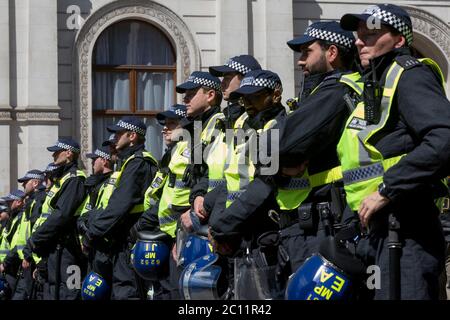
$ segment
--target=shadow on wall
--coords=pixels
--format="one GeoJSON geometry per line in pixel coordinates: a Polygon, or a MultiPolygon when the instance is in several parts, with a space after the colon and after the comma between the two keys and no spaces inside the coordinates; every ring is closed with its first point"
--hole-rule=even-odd
{"type": "MultiPolygon", "coordinates": [[[[67,136],[71,135],[76,141],[80,140],[73,120],[77,117],[74,104],[75,98],[73,95],[73,84],[72,65],[66,65],[73,60],[73,51],[75,43],[75,38],[83,23],[91,13],[93,8],[93,0],[61,0],[57,2],[58,22],[58,80],[59,84],[58,97],[59,104],[62,109],[61,114],[61,119],[67,121],[61,121],[58,130],[59,136],[67,136]],[[68,119],[73,125],[67,126],[68,119]]],[[[82,162],[79,161],[81,169],[85,169],[82,162]]]]}
{"type": "MultiPolygon", "coordinates": [[[[297,37],[301,36],[309,25],[313,22],[319,21],[321,19],[323,11],[320,5],[315,1],[293,0],[293,37],[297,37]]],[[[297,65],[300,54],[295,51],[293,64],[295,72],[295,91],[298,95],[303,85],[303,75],[297,65]]]]}
{"type": "MultiPolygon", "coordinates": [[[[9,180],[10,189],[12,190],[17,188],[18,182],[17,183],[18,175],[17,168],[13,170],[17,165],[18,159],[18,146],[23,145],[23,141],[19,138],[23,132],[22,128],[19,126],[17,121],[12,121],[10,124],[10,169],[11,167],[10,174],[10,182],[9,180]]],[[[15,120],[16,115],[13,115],[13,119],[15,120]]]]}

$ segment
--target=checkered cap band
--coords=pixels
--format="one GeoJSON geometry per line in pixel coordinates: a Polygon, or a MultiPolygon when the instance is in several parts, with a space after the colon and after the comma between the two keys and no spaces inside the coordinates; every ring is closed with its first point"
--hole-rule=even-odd
{"type": "Polygon", "coordinates": [[[184,110],[180,109],[176,109],[172,111],[177,115],[181,117],[185,117],[187,116],[187,112],[184,110]]]}
{"type": "Polygon", "coordinates": [[[231,59],[225,64],[225,65],[235,70],[240,73],[245,75],[247,73],[251,71],[251,69],[244,65],[238,62],[231,59]]]}
{"type": "Polygon", "coordinates": [[[305,35],[318,39],[324,40],[327,41],[344,46],[348,48],[351,48],[354,41],[354,39],[352,39],[341,34],[330,31],[319,29],[312,27],[308,27],[306,31],[305,30],[305,35]]]}
{"type": "Polygon", "coordinates": [[[204,86],[212,88],[217,91],[221,91],[220,83],[218,83],[209,79],[199,77],[191,76],[190,76],[188,80],[188,82],[192,82],[198,84],[199,84],[202,86],[204,86]]]}
{"type": "Polygon", "coordinates": [[[22,198],[10,193],[10,194],[7,195],[7,198],[13,200],[21,200],[22,198]]]}
{"type": "Polygon", "coordinates": [[[70,145],[60,142],[59,141],[56,145],[57,147],[67,150],[69,150],[76,153],[80,153],[80,149],[78,148],[76,148],[70,145]]]}
{"type": "Polygon", "coordinates": [[[121,120],[118,121],[117,126],[121,127],[129,131],[132,131],[137,133],[143,136],[145,136],[146,132],[147,131],[137,126],[121,120]]]}
{"type": "Polygon", "coordinates": [[[24,178],[27,179],[34,179],[43,180],[45,179],[44,174],[28,173],[27,173],[24,178]]]}
{"type": "Polygon", "coordinates": [[[343,172],[343,178],[344,184],[350,184],[376,177],[382,176],[384,173],[384,169],[382,164],[381,163],[377,163],[375,164],[349,170],[343,172]]]}
{"type": "Polygon", "coordinates": [[[58,169],[58,166],[54,165],[48,165],[45,170],[45,172],[50,172],[54,170],[58,169]]]}
{"type": "Polygon", "coordinates": [[[111,160],[111,156],[109,154],[102,151],[98,149],[96,149],[94,153],[96,155],[107,160],[111,160]]]}
{"type": "Polygon", "coordinates": [[[292,178],[286,186],[283,186],[284,189],[295,190],[300,190],[305,189],[310,187],[310,184],[308,179],[302,178],[292,178]]]}
{"type": "Polygon", "coordinates": [[[403,35],[404,35],[409,46],[412,43],[413,39],[413,32],[410,26],[407,24],[405,22],[389,11],[383,10],[379,8],[379,9],[373,12],[372,14],[375,18],[379,19],[387,24],[391,26],[398,31],[403,35]]]}
{"type": "Polygon", "coordinates": [[[252,86],[263,87],[273,89],[281,89],[282,87],[280,83],[269,79],[264,78],[260,78],[249,77],[245,78],[241,81],[240,87],[248,86],[252,86]]]}

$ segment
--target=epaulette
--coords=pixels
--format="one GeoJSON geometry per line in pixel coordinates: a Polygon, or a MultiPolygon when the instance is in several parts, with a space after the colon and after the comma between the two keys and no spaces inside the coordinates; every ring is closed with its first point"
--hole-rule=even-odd
{"type": "Polygon", "coordinates": [[[324,78],[322,82],[323,82],[331,80],[339,80],[342,74],[343,73],[338,72],[340,73],[335,73],[324,78]]]}
{"type": "Polygon", "coordinates": [[[405,69],[405,70],[410,69],[419,65],[421,65],[421,62],[417,59],[416,58],[409,55],[403,55],[395,57],[395,60],[399,65],[405,69]]]}

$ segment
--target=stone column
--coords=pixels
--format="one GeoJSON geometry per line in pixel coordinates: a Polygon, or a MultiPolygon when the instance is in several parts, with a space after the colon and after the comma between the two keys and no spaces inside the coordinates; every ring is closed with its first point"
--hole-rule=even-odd
{"type": "Polygon", "coordinates": [[[248,9],[248,0],[216,0],[217,30],[217,65],[224,64],[231,57],[242,54],[252,54],[249,50],[249,46],[248,9]]]}
{"type": "Polygon", "coordinates": [[[13,56],[11,60],[11,104],[14,110],[13,115],[16,121],[13,125],[11,136],[11,188],[18,176],[31,169],[43,169],[51,160],[51,154],[44,148],[56,142],[58,136],[59,110],[58,104],[57,75],[57,6],[56,1],[50,0],[33,1],[29,0],[14,1],[14,7],[10,9],[11,29],[11,51],[13,56]]]}
{"type": "Polygon", "coordinates": [[[9,192],[10,176],[10,126],[11,122],[10,91],[10,64],[9,27],[10,23],[9,18],[9,0],[0,0],[0,34],[2,35],[0,38],[0,196],[2,196],[9,192]]]}
{"type": "Polygon", "coordinates": [[[254,35],[254,46],[255,56],[260,62],[263,68],[276,72],[281,78],[283,85],[283,104],[287,99],[295,96],[294,69],[294,61],[293,52],[285,43],[293,38],[293,18],[292,1],[278,0],[266,0],[264,1],[252,2],[252,11],[254,35]]]}

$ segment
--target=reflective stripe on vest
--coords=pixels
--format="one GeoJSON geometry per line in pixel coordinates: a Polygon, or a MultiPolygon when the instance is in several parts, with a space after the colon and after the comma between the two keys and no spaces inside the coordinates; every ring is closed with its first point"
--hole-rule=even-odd
{"type": "MultiPolygon", "coordinates": [[[[4,228],[2,231],[2,236],[0,242],[0,264],[4,260],[6,256],[13,247],[13,238],[11,238],[11,242],[9,242],[7,238],[14,235],[11,234],[11,232],[16,232],[18,228],[19,227],[15,227],[20,223],[21,219],[19,219],[20,212],[13,219],[8,229],[4,228]]],[[[24,215],[22,211],[22,216],[24,215]]]]}
{"type": "Polygon", "coordinates": [[[342,174],[341,167],[339,166],[332,169],[323,171],[309,176],[307,172],[301,177],[297,177],[291,178],[287,185],[279,186],[276,198],[278,204],[281,210],[293,210],[299,207],[304,201],[306,199],[313,188],[332,183],[342,179],[342,174]]]}
{"type": "MultiPolygon", "coordinates": [[[[175,181],[174,186],[169,186],[170,182],[169,176],[165,181],[158,209],[158,218],[160,226],[160,230],[167,233],[175,239],[175,234],[177,222],[181,214],[173,210],[171,206],[184,207],[190,207],[189,199],[191,188],[182,181],[187,167],[191,162],[191,150],[188,141],[179,141],[173,151],[168,167],[171,174],[175,175],[176,180],[175,181]]],[[[205,144],[209,144],[213,135],[216,133],[215,128],[217,120],[225,118],[222,113],[212,115],[201,134],[201,142],[205,144]]]]}
{"type": "Polygon", "coordinates": [[[363,87],[364,85],[362,81],[361,82],[361,77],[359,73],[355,72],[356,73],[346,74],[341,76],[339,80],[339,82],[340,82],[347,85],[348,86],[359,95],[361,96],[363,93],[363,87]]]}
{"type": "Polygon", "coordinates": [[[159,199],[156,195],[158,191],[162,189],[167,179],[167,174],[164,173],[160,171],[158,171],[155,176],[152,182],[145,192],[144,201],[144,212],[151,208],[159,199]]]}
{"type": "MultiPolygon", "coordinates": [[[[346,126],[337,147],[338,154],[342,167],[347,201],[350,207],[355,211],[359,209],[360,202],[366,197],[377,190],[378,186],[383,180],[383,176],[386,171],[400,161],[404,155],[399,155],[388,159],[384,159],[381,153],[372,145],[368,142],[371,137],[385,126],[389,117],[394,96],[400,77],[405,69],[395,61],[389,68],[387,74],[380,106],[381,118],[378,124],[372,124],[366,125],[364,118],[364,102],[359,103],[347,121],[346,126]]],[[[436,63],[430,59],[418,59],[433,68],[436,73],[440,75],[443,84],[442,73],[436,63]]]]}
{"type": "MultiPolygon", "coordinates": [[[[69,178],[76,177],[87,177],[82,170],[76,170],[76,174],[69,172],[61,178],[56,180],[49,191],[48,191],[42,206],[42,210],[40,215],[33,226],[32,230],[32,234],[43,224],[52,213],[54,209],[52,206],[52,203],[54,200],[59,198],[59,193],[62,188],[64,184],[69,178]]],[[[42,258],[33,253],[33,258],[36,263],[40,263],[39,262],[42,258]]]]}
{"type": "Polygon", "coordinates": [[[16,248],[18,255],[21,260],[24,258],[22,250],[30,236],[31,230],[31,221],[27,218],[32,215],[26,213],[31,213],[33,207],[36,201],[34,198],[32,204],[28,207],[26,211],[22,213],[22,216],[20,220],[19,225],[11,241],[11,248],[16,248]]]}
{"type": "MultiPolygon", "coordinates": [[[[251,158],[252,153],[250,148],[256,145],[257,135],[264,131],[271,129],[272,127],[276,125],[276,120],[272,119],[265,124],[264,127],[256,132],[252,130],[246,142],[236,145],[231,152],[230,162],[225,170],[224,175],[226,180],[228,196],[227,196],[226,207],[229,207],[233,201],[237,199],[246,189],[248,185],[253,179],[255,171],[255,167],[251,158]]],[[[240,130],[237,134],[238,142],[246,140],[242,136],[240,130]]]]}
{"type": "Polygon", "coordinates": [[[42,206],[42,210],[41,214],[36,221],[33,227],[32,234],[36,231],[39,226],[41,226],[48,217],[53,211],[52,203],[54,200],[59,198],[59,193],[65,183],[69,178],[76,177],[86,177],[84,173],[80,170],[76,170],[76,174],[69,172],[59,179],[57,179],[48,192],[45,198],[44,202],[42,206]]]}
{"type": "MultiPolygon", "coordinates": [[[[136,157],[135,153],[133,155],[126,159],[126,160],[121,167],[120,170],[116,176],[115,175],[114,189],[113,191],[118,187],[120,183],[121,177],[127,165],[132,159],[136,158],[136,157]]],[[[144,204],[143,202],[139,204],[137,204],[128,212],[131,214],[138,213],[142,213],[144,210],[144,204]]],[[[147,151],[142,151],[142,155],[145,160],[152,162],[156,165],[158,163],[151,153],[147,151]]],[[[108,197],[108,201],[109,203],[109,199],[108,197]]]]}
{"type": "Polygon", "coordinates": [[[234,135],[238,130],[242,128],[245,122],[248,118],[248,113],[243,113],[235,122],[233,128],[234,134],[230,135],[231,131],[221,132],[205,151],[206,153],[206,162],[208,166],[208,192],[221,185],[226,183],[224,172],[230,163],[231,161],[231,153],[233,149],[234,135]]]}

